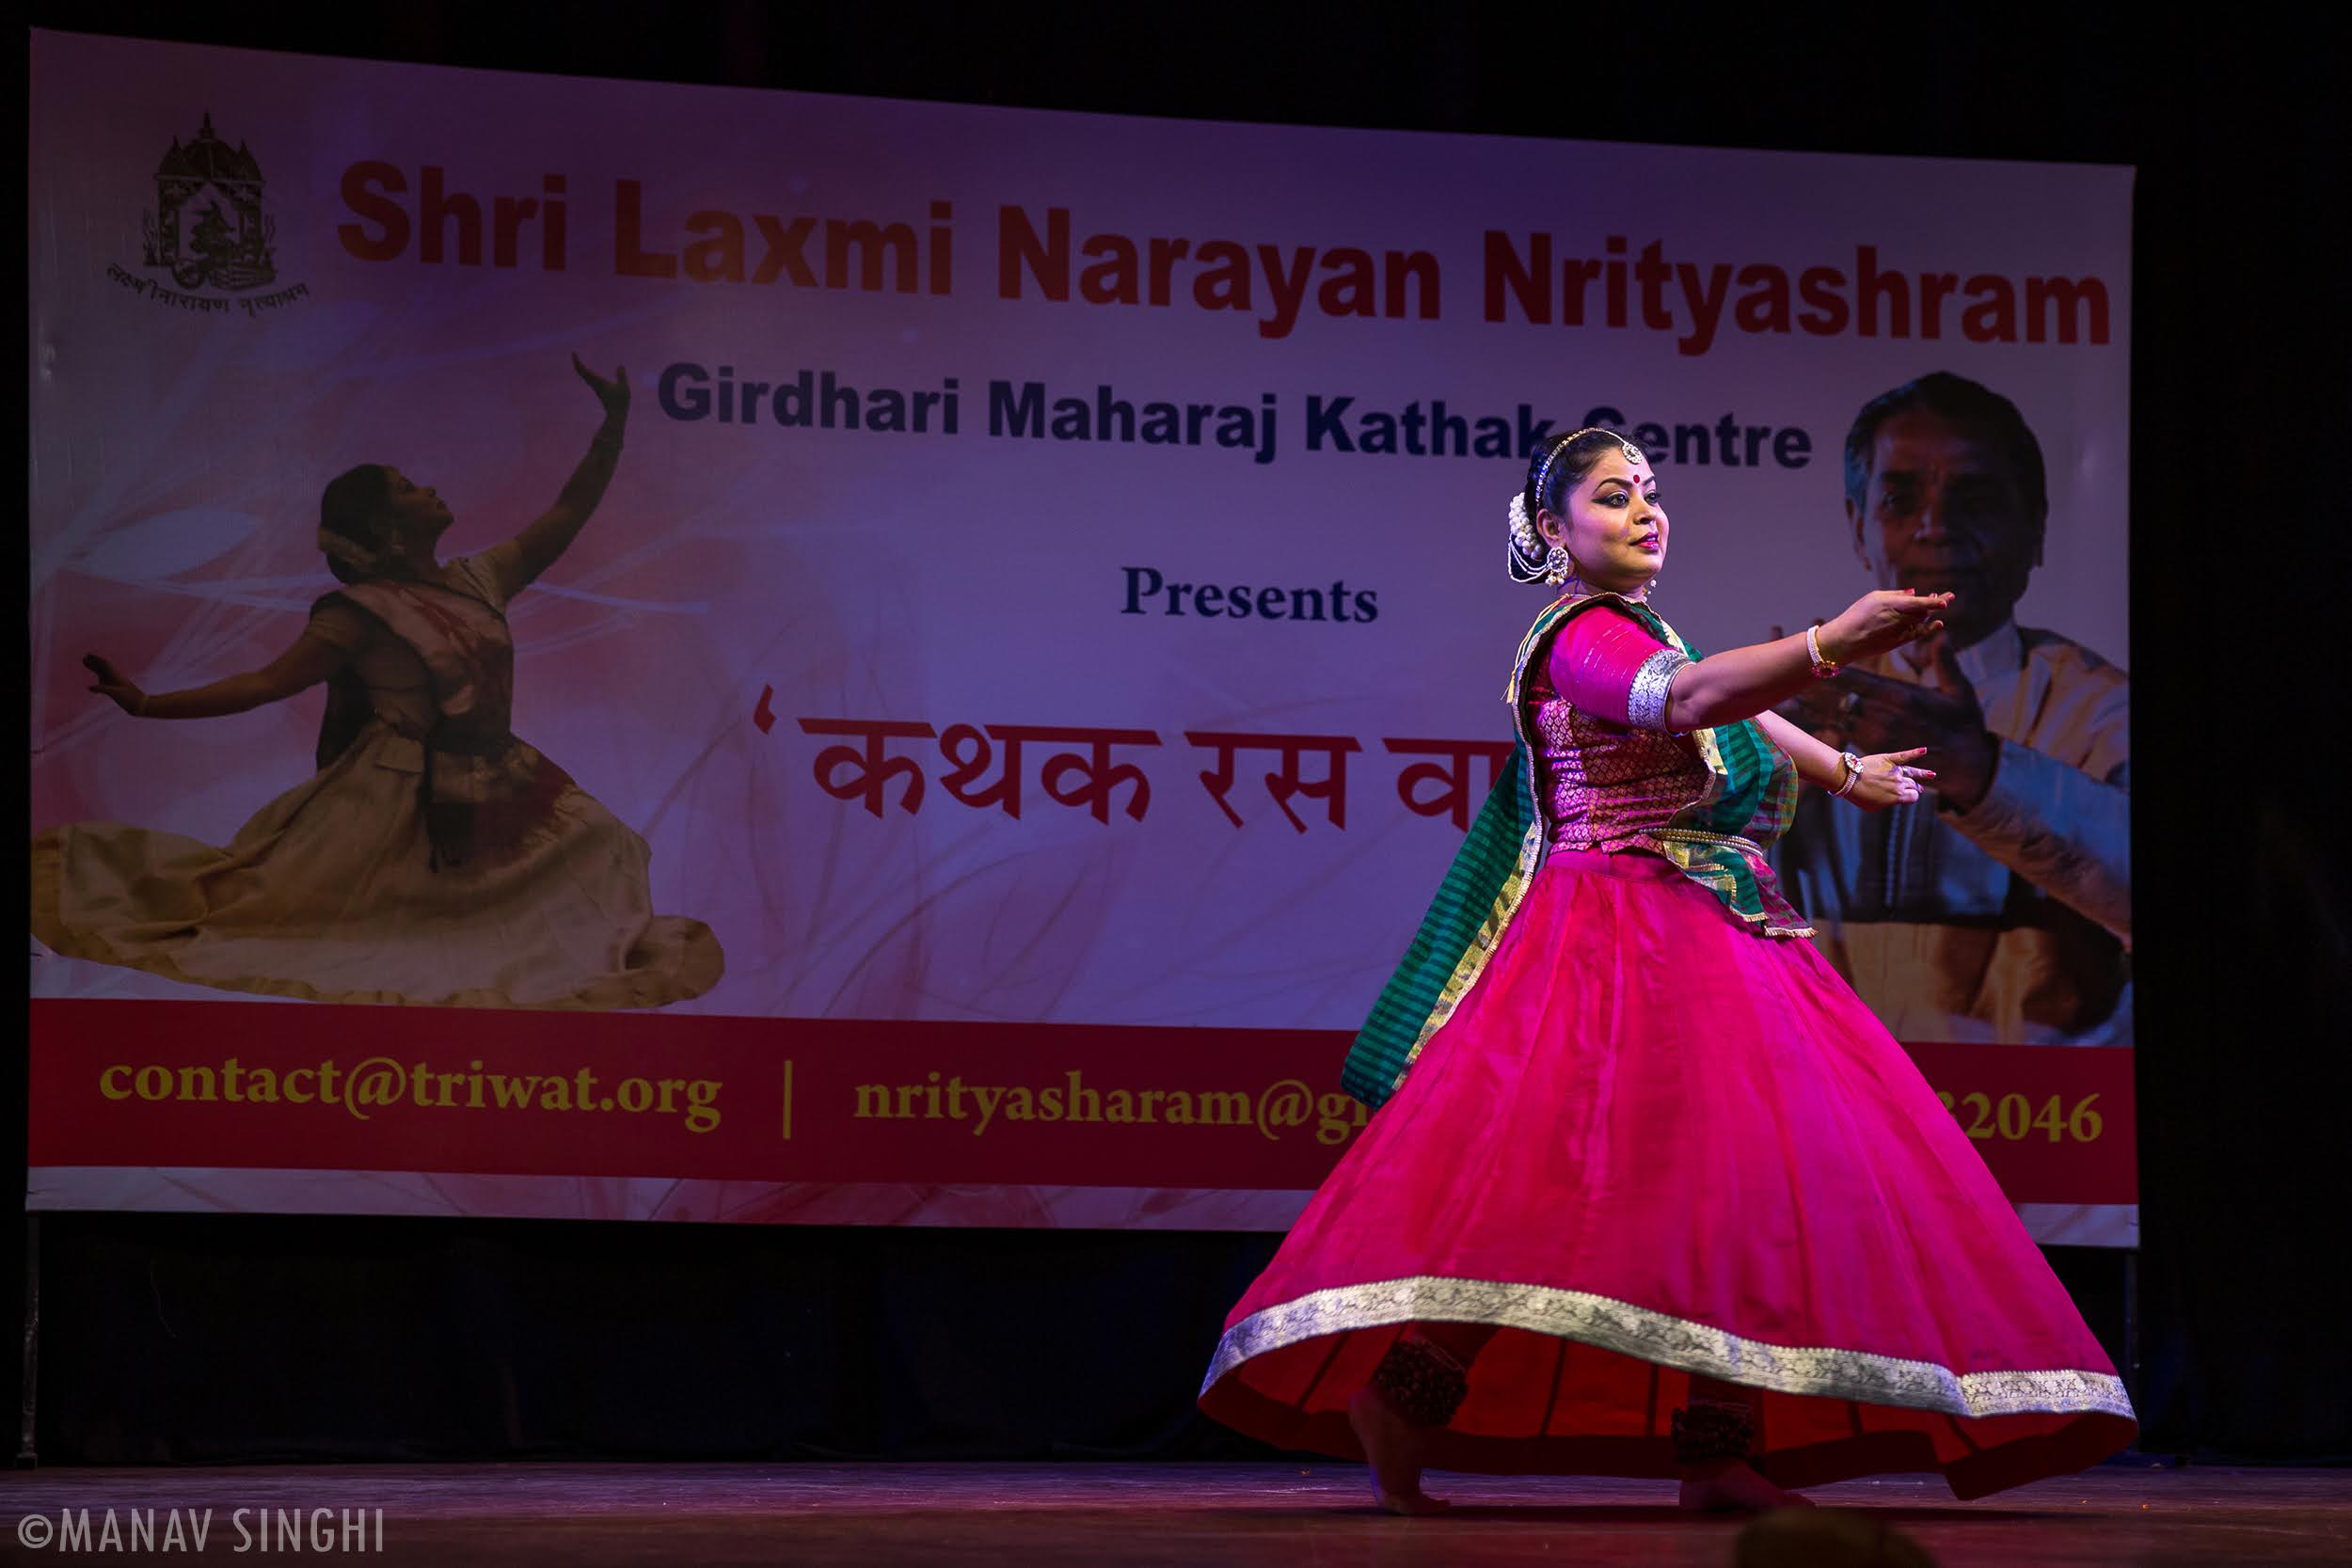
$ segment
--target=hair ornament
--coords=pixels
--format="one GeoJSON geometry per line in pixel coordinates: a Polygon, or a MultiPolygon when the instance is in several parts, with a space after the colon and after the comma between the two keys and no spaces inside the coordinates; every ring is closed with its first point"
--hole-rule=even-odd
{"type": "Polygon", "coordinates": [[[1524,553],[1532,557],[1541,554],[1541,546],[1531,518],[1527,513],[1523,492],[1514,492],[1510,499],[1508,516],[1511,536],[1524,553]]]}
{"type": "Polygon", "coordinates": [[[383,570],[383,562],[380,554],[338,531],[322,527],[317,531],[317,545],[325,555],[364,573],[374,574],[383,570]]]}
{"type": "Polygon", "coordinates": [[[1547,484],[1549,473],[1559,455],[1575,437],[1571,436],[1554,445],[1545,457],[1530,488],[1534,496],[1539,509],[1545,504],[1547,484]]]}
{"type": "Polygon", "coordinates": [[[1531,584],[1546,580],[1545,562],[1546,552],[1527,511],[1523,492],[1515,492],[1511,498],[1508,514],[1509,528],[1506,555],[1507,573],[1514,582],[1531,584]]]}

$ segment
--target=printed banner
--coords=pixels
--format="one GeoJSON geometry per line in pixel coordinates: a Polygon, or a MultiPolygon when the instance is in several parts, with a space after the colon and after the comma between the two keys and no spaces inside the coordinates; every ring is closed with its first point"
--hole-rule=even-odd
{"type": "Polygon", "coordinates": [[[1338,1063],[1511,748],[1501,695],[1515,642],[1546,596],[1504,577],[1505,507],[1544,435],[1607,424],[1652,455],[1675,532],[1656,607],[1706,649],[1794,631],[1878,585],[1952,591],[1974,611],[1932,661],[1851,669],[1787,712],[1858,752],[1930,746],[1941,797],[1868,815],[1811,790],[1775,860],[1822,950],[1899,1035],[2043,1240],[2133,1241],[2126,546],[2130,171],[1181,122],[479,72],[36,33],[29,166],[33,1204],[866,1222],[1280,1227],[1364,1123],[1338,1063]]]}

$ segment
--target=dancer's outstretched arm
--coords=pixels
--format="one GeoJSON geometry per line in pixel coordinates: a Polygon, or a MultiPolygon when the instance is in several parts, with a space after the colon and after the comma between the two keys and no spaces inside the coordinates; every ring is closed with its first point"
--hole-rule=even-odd
{"type": "MultiPolygon", "coordinates": [[[[1799,635],[1712,654],[1676,672],[1670,689],[1665,724],[1673,731],[1694,730],[1753,718],[1808,687],[1815,677],[1805,637],[1799,635]]],[[[1865,594],[1837,618],[1820,626],[1815,634],[1824,658],[1837,664],[1888,650],[1933,632],[1944,624],[1936,617],[1952,603],[1952,594],[1918,594],[1903,590],[1879,590],[1865,594]]]]}
{"type": "Polygon", "coordinates": [[[150,694],[127,678],[109,660],[91,653],[81,661],[98,679],[90,690],[108,697],[127,713],[148,719],[202,719],[243,712],[288,698],[331,675],[346,656],[344,651],[326,640],[307,631],[292,646],[262,669],[229,676],[200,687],[150,694]]]}
{"type": "Polygon", "coordinates": [[[1803,782],[1835,790],[1843,781],[1844,766],[1841,752],[1799,725],[1768,709],[1756,715],[1754,721],[1772,741],[1790,756],[1803,782]]]}
{"type": "Polygon", "coordinates": [[[604,419],[585,455],[564,485],[554,504],[512,541],[512,560],[504,588],[509,595],[529,585],[567,549],[598,504],[616,468],[631,394],[625,366],[610,381],[590,371],[574,354],[573,367],[596,394],[604,410],[604,419]]]}

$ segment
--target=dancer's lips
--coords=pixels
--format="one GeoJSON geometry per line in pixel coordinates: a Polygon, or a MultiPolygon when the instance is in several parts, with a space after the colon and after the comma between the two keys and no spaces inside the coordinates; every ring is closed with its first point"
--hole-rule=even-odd
{"type": "Polygon", "coordinates": [[[1647,553],[1655,553],[1662,547],[1662,542],[1658,534],[1648,534],[1633,540],[1633,546],[1647,553]]]}

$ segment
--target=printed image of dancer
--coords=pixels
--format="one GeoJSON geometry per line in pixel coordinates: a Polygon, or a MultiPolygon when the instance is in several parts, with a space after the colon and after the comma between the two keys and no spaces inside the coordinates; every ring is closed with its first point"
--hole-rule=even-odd
{"type": "Polygon", "coordinates": [[[564,555],[604,496],[620,456],[631,395],[625,369],[610,380],[572,362],[604,413],[588,451],[548,511],[502,545],[443,561],[437,549],[453,514],[435,490],[385,465],[356,467],[326,485],[316,540],[342,588],[316,600],[303,633],[268,666],[187,689],[149,693],[100,655],[86,657],[97,691],[140,721],[197,720],[242,712],[328,684],[313,776],[262,807],[224,849],[172,833],[104,822],[70,823],[37,835],[31,847],[33,933],[57,955],[143,970],[201,987],[327,1002],[596,1009],[660,1006],[708,991],[724,968],[720,943],[702,922],[652,912],[646,843],[511,729],[515,660],[505,607],[564,555]]]}
{"type": "Polygon", "coordinates": [[[1686,1508],[1761,1509],[1804,1502],[1792,1490],[1876,1473],[1934,1471],[1965,1498],[2089,1465],[2127,1444],[2137,1425],[2122,1384],[1974,1148],[1899,1044],[1811,944],[1766,862],[1805,783],[1866,813],[1914,800],[1935,777],[1920,749],[1842,754],[1769,710],[1845,665],[1937,635],[1957,596],[1882,588],[1808,633],[1701,657],[1651,603],[1671,534],[1660,485],[1644,453],[1611,431],[1586,429],[1541,444],[1510,512],[1510,573],[1560,590],[1518,645],[1509,684],[1516,753],[1348,1057],[1343,1082],[1377,1111],[1230,1317],[1200,1397],[1206,1413],[1267,1443],[1368,1460],[1379,1506],[1407,1515],[1443,1510],[1422,1487],[1422,1469],[1677,1478],[1686,1508]]]}

